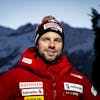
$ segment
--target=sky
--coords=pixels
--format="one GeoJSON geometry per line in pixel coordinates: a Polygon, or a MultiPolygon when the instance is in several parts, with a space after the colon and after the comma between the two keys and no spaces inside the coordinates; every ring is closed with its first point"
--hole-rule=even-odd
{"type": "Polygon", "coordinates": [[[91,8],[95,8],[100,14],[100,0],[0,0],[0,26],[3,26],[8,27],[14,29],[16,29],[22,25],[24,25],[28,23],[35,24],[36,24],[40,23],[43,18],[44,17],[50,15],[54,16],[57,20],[65,22],[67,24],[68,24],[73,27],[88,28],[92,28],[91,17],[89,14],[91,14],[91,8]]]}

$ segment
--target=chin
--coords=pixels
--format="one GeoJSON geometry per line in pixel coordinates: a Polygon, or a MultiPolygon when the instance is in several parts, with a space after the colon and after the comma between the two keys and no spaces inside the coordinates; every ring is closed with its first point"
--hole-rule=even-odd
{"type": "Polygon", "coordinates": [[[45,59],[50,62],[51,62],[55,60],[56,59],[45,59]]]}

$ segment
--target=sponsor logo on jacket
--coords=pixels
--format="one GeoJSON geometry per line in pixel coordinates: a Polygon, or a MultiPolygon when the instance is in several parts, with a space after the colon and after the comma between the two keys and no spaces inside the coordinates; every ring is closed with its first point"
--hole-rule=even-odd
{"type": "MultiPolygon", "coordinates": [[[[23,96],[43,96],[44,94],[43,86],[43,82],[19,82],[19,87],[21,90],[22,97],[23,96]]],[[[31,99],[34,100],[36,99],[31,99]]],[[[27,100],[26,98],[25,100],[27,100]]],[[[31,100],[30,98],[29,100],[31,100]]],[[[38,100],[37,98],[36,100],[38,100]]],[[[41,100],[43,100],[42,98],[41,100]]]]}
{"type": "Polygon", "coordinates": [[[27,96],[29,97],[24,97],[24,100],[44,100],[44,96],[27,96]]]}
{"type": "Polygon", "coordinates": [[[81,93],[83,93],[83,86],[79,84],[72,83],[68,82],[64,82],[64,89],[68,91],[73,91],[81,93]]]}
{"type": "Polygon", "coordinates": [[[27,88],[38,88],[42,87],[43,89],[43,82],[21,82],[20,81],[19,86],[20,89],[27,88]]]}

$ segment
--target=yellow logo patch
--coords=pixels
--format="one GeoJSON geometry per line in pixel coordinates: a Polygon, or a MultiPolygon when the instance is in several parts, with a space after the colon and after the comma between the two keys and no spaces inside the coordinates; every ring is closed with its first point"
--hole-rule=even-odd
{"type": "Polygon", "coordinates": [[[44,100],[44,96],[26,96],[28,97],[24,97],[24,100],[44,100]]]}

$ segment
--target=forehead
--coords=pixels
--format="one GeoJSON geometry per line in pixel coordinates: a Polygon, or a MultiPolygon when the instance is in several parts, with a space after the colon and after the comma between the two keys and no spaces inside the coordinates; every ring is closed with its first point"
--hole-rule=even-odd
{"type": "Polygon", "coordinates": [[[58,33],[54,32],[47,32],[40,37],[40,38],[44,37],[55,38],[62,38],[58,33]]]}

